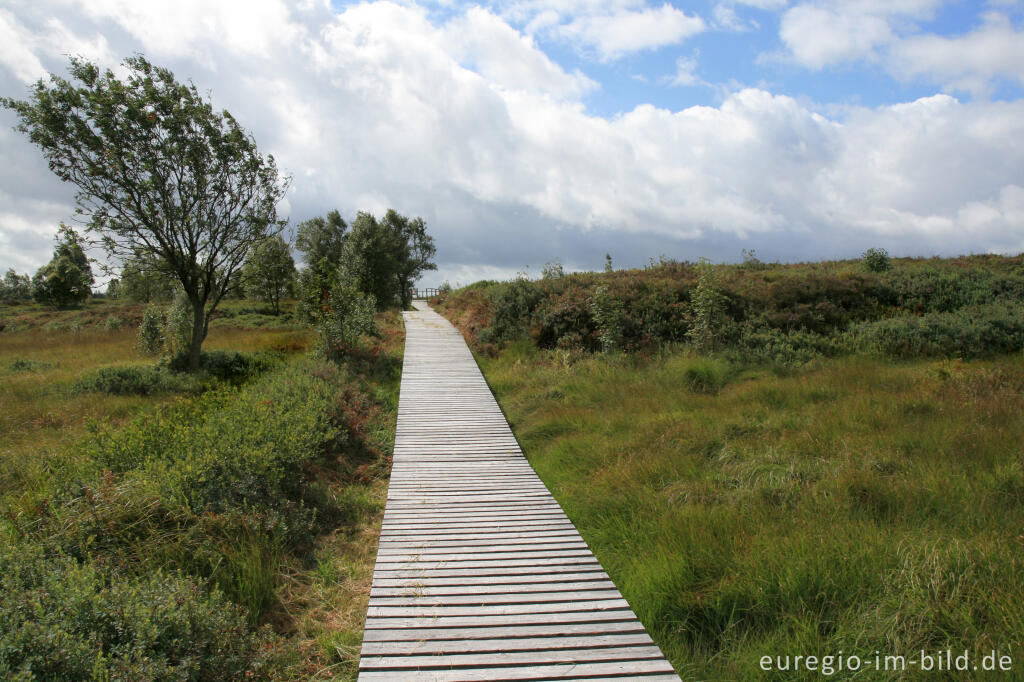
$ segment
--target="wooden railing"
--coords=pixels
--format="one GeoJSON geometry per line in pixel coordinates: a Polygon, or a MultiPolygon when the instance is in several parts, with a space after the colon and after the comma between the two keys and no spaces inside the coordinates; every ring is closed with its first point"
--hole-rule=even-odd
{"type": "Polygon", "coordinates": [[[422,289],[412,288],[412,298],[415,300],[429,299],[429,298],[440,295],[440,290],[436,288],[426,288],[422,289]]]}

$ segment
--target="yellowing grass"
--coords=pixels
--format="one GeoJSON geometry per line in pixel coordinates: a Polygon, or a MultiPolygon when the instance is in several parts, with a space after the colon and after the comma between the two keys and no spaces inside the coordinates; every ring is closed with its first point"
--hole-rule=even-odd
{"type": "MultiPolygon", "coordinates": [[[[910,657],[922,648],[1011,652],[1024,665],[1024,380],[1024,358],[972,363],[922,362],[895,364],[860,358],[832,361],[790,376],[679,355],[649,360],[540,353],[521,345],[481,364],[531,461],[684,679],[819,679],[820,673],[767,673],[758,666],[762,655],[890,652],[910,657]],[[693,376],[716,377],[721,389],[694,393],[693,376]]],[[[918,677],[911,669],[889,678],[918,677]]]]}

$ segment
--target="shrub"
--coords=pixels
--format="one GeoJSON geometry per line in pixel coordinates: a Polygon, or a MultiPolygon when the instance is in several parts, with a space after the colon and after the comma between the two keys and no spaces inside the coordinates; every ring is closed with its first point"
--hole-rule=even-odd
{"type": "Polygon", "coordinates": [[[9,373],[32,372],[38,372],[50,369],[55,365],[50,363],[28,359],[20,358],[15,358],[9,363],[7,368],[9,373]]]}
{"type": "Polygon", "coordinates": [[[333,358],[339,354],[355,348],[360,338],[365,334],[373,334],[377,333],[374,315],[376,308],[376,298],[371,294],[364,294],[350,284],[336,285],[330,294],[330,308],[320,319],[317,325],[320,332],[319,352],[322,357],[333,358]]]}
{"type": "Polygon", "coordinates": [[[878,273],[891,269],[892,265],[891,258],[888,253],[884,248],[870,248],[862,254],[861,264],[864,269],[869,272],[878,273]]]}
{"type": "Polygon", "coordinates": [[[607,353],[617,351],[622,349],[625,318],[621,301],[610,294],[607,287],[603,285],[596,288],[592,296],[590,305],[591,313],[596,324],[602,351],[607,353]]]}
{"type": "Polygon", "coordinates": [[[544,296],[537,285],[524,278],[520,278],[512,282],[491,288],[489,292],[491,296],[491,314],[490,327],[481,334],[481,340],[488,342],[508,341],[524,334],[535,310],[544,296]]]}
{"type": "MultiPolygon", "coordinates": [[[[236,383],[243,383],[267,371],[278,363],[278,357],[272,354],[259,352],[250,353],[222,350],[202,351],[200,358],[200,371],[221,380],[236,383]]],[[[165,366],[168,370],[178,373],[188,373],[189,358],[186,351],[178,355],[167,360],[165,366]]]]}
{"type": "Polygon", "coordinates": [[[173,390],[177,386],[171,377],[156,367],[140,366],[115,366],[103,368],[90,372],[76,380],[72,386],[72,391],[77,393],[94,392],[116,395],[149,395],[173,390]]]}
{"type": "Polygon", "coordinates": [[[801,367],[815,359],[824,356],[835,356],[845,349],[836,339],[805,331],[797,330],[786,332],[776,329],[745,326],[741,331],[736,347],[730,351],[730,356],[741,362],[763,363],[789,369],[801,367]]]}
{"type": "Polygon", "coordinates": [[[161,308],[150,306],[145,309],[138,331],[135,348],[146,355],[159,355],[163,348],[163,313],[161,308]]]}
{"type": "Polygon", "coordinates": [[[990,305],[969,307],[950,313],[933,313],[918,317],[911,316],[878,320],[858,325],[849,334],[850,341],[860,349],[896,357],[943,356],[967,359],[1024,350],[1024,304],[995,303],[990,305]]]}
{"type": "Polygon", "coordinates": [[[698,352],[711,352],[719,345],[723,328],[725,324],[725,310],[726,300],[721,290],[717,273],[713,264],[707,259],[702,258],[698,266],[698,284],[692,295],[691,304],[693,319],[688,334],[690,341],[698,352]]]}
{"type": "Polygon", "coordinates": [[[185,577],[159,572],[141,579],[107,574],[92,563],[81,564],[65,556],[45,557],[39,547],[24,543],[15,547],[0,538],[0,677],[7,679],[81,680],[86,679],[134,680],[239,679],[256,675],[267,677],[275,666],[273,637],[268,630],[252,631],[247,624],[243,610],[227,601],[218,590],[208,591],[185,577]]]}

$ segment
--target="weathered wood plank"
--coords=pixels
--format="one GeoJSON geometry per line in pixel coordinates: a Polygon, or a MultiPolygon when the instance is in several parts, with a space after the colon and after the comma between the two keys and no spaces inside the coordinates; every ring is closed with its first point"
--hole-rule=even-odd
{"type": "Polygon", "coordinates": [[[418,312],[405,313],[407,332],[392,473],[367,614],[359,679],[416,681],[605,679],[678,680],[671,668],[548,490],[532,470],[460,334],[439,316],[417,303],[418,312]]]}

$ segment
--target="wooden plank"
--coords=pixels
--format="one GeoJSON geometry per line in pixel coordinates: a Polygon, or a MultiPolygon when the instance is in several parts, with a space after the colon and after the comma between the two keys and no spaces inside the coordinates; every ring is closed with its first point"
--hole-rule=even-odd
{"type": "Polygon", "coordinates": [[[679,680],[556,501],[531,468],[458,331],[419,302],[416,312],[405,313],[407,337],[391,478],[368,607],[359,677],[363,682],[379,680],[537,680],[604,679],[679,680]]]}

